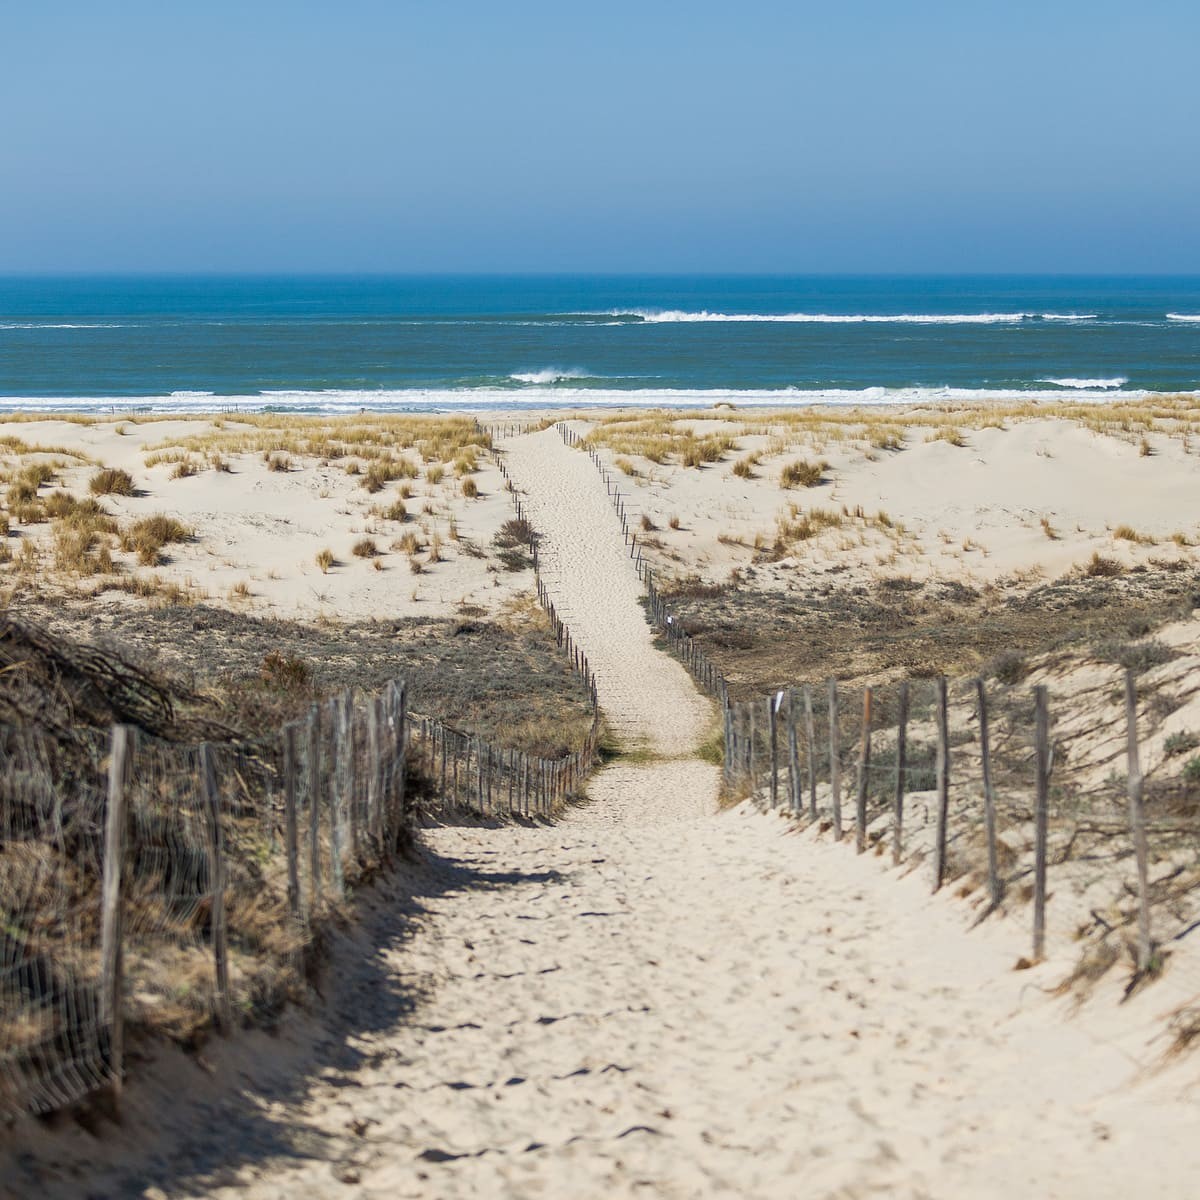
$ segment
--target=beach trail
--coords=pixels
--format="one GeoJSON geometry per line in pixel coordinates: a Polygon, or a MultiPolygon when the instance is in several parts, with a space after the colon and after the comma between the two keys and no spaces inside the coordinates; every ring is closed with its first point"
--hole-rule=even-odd
{"type": "Polygon", "coordinates": [[[636,751],[595,775],[586,801],[553,826],[431,829],[419,862],[390,886],[417,899],[406,911],[374,903],[359,934],[335,948],[323,1056],[300,1087],[255,1090],[251,1063],[239,1123],[217,1101],[203,1136],[179,1133],[139,1181],[160,1177],[166,1194],[234,1198],[448,1198],[787,1197],[1115,1197],[1193,1194],[1200,1157],[1191,1111],[1159,1080],[1131,1089],[1140,1065],[1128,1048],[1045,998],[1042,971],[1014,972],[1018,935],[1001,924],[967,933],[964,911],[947,898],[930,899],[927,880],[806,835],[749,808],[717,811],[719,770],[694,756],[715,716],[677,662],[655,648],[617,523],[593,465],[551,430],[508,440],[503,451],[540,536],[547,585],[597,672],[600,701],[617,735],[636,751]]]}

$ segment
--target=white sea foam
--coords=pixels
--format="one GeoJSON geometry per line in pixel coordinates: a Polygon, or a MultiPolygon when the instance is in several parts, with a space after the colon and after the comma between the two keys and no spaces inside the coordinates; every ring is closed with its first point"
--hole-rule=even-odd
{"type": "Polygon", "coordinates": [[[1047,378],[1037,381],[1069,389],[1094,390],[1108,390],[1122,387],[1129,380],[1125,377],[1101,378],[1079,378],[1068,377],[1064,378],[1047,378]]]}
{"type": "Polygon", "coordinates": [[[1032,314],[1022,312],[1002,313],[950,314],[829,314],[825,313],[747,314],[732,314],[705,310],[695,311],[642,309],[610,310],[602,314],[579,314],[640,319],[643,323],[785,323],[852,324],[876,323],[885,324],[987,324],[1020,322],[1032,314]]]}
{"type": "Polygon", "coordinates": [[[1167,313],[1167,320],[1184,322],[1200,323],[1200,314],[1167,313]]]}
{"type": "Polygon", "coordinates": [[[0,322],[0,330],[69,330],[92,329],[109,329],[126,328],[124,325],[112,323],[57,323],[35,322],[0,322]]]}
{"type": "Polygon", "coordinates": [[[1092,313],[1087,314],[1073,313],[1041,313],[1041,319],[1048,321],[1085,321],[1098,319],[1098,314],[1092,313]]]}
{"type": "Polygon", "coordinates": [[[592,378],[591,374],[584,369],[548,367],[543,369],[529,372],[511,374],[510,378],[516,382],[533,385],[544,385],[592,378]]]}
{"type": "MultiPolygon", "coordinates": [[[[788,407],[823,405],[912,405],[954,403],[1062,401],[1062,389],[990,389],[911,387],[907,388],[817,389],[649,389],[577,388],[533,385],[519,390],[510,387],[373,390],[344,389],[288,390],[233,396],[186,394],[139,397],[38,397],[0,396],[0,411],[128,413],[142,411],[192,414],[231,411],[289,410],[330,413],[430,411],[473,411],[576,407],[707,407],[717,405],[788,407]]],[[[1153,393],[1143,390],[1123,390],[1100,387],[1071,389],[1071,401],[1098,403],[1145,398],[1153,393]]],[[[1181,393],[1200,400],[1200,390],[1181,393]]]]}

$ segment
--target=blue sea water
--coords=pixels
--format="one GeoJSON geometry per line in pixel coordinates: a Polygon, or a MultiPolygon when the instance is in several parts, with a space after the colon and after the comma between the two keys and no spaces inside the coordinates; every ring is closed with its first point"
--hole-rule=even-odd
{"type": "Polygon", "coordinates": [[[86,409],[140,407],[181,411],[250,406],[323,411],[438,409],[552,404],[873,403],[923,399],[1066,395],[1100,400],[1150,391],[1195,392],[1200,385],[1200,278],[1194,277],[710,277],[498,277],[0,278],[0,409],[86,409]]]}

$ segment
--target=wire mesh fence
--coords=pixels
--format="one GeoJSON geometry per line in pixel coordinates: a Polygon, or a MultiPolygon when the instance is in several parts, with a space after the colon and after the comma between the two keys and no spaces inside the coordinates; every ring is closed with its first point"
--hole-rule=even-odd
{"type": "Polygon", "coordinates": [[[0,726],[0,1116],[66,1106],[106,1084],[120,1088],[125,1028],[154,1031],[187,1044],[212,1022],[225,1027],[281,1005],[304,984],[305,958],[317,929],[351,885],[405,846],[413,819],[405,798],[406,694],[397,682],[373,697],[338,696],[255,747],[168,742],[119,724],[108,737],[86,730],[66,741],[35,726],[0,726]]]}
{"type": "Polygon", "coordinates": [[[1090,931],[1110,939],[1104,953],[1111,962],[1127,952],[1141,973],[1155,968],[1162,945],[1188,935],[1200,919],[1200,758],[1183,758],[1200,740],[1162,721],[1196,694],[1190,683],[1166,706],[1160,679],[1130,670],[1106,673],[1096,691],[1055,700],[1047,686],[988,686],[981,680],[914,679],[866,687],[807,684],[724,706],[725,785],[728,792],[784,812],[901,864],[927,869],[933,890],[951,883],[988,913],[1001,906],[1031,905],[1033,958],[1044,956],[1047,936],[1074,941],[1090,931]]]}

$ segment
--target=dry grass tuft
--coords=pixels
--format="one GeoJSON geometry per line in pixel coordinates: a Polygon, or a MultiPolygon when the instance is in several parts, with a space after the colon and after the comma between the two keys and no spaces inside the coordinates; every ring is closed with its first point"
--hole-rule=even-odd
{"type": "Polygon", "coordinates": [[[332,551],[328,548],[323,548],[315,557],[316,563],[322,572],[322,574],[327,574],[330,568],[337,565],[337,561],[332,551]]]}
{"type": "Polygon", "coordinates": [[[92,475],[89,481],[89,491],[94,495],[110,495],[131,496],[135,494],[134,482],[129,472],[118,468],[103,468],[92,475]]]}
{"type": "Polygon", "coordinates": [[[380,552],[374,539],[365,537],[358,540],[352,547],[352,554],[356,557],[365,559],[376,558],[380,552]]]}
{"type": "Polygon", "coordinates": [[[781,473],[781,487],[789,489],[799,486],[809,488],[822,484],[825,480],[824,472],[828,469],[828,463],[823,460],[815,463],[802,459],[789,464],[785,465],[781,473]]]}

